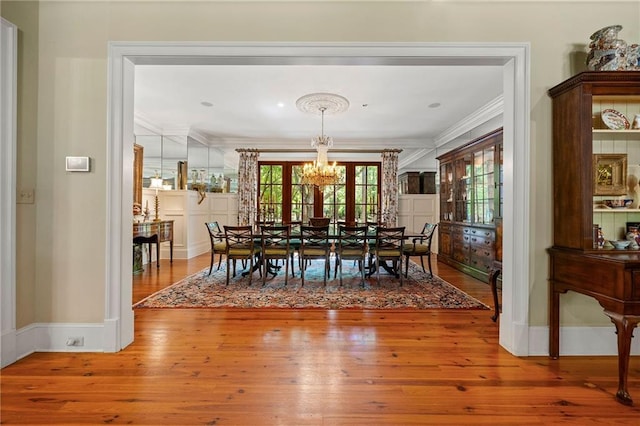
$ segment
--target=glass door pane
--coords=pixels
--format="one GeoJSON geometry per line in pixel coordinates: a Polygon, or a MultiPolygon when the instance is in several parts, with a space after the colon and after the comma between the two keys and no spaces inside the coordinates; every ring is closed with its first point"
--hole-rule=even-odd
{"type": "Polygon", "coordinates": [[[451,163],[441,164],[440,171],[440,195],[441,205],[440,220],[447,221],[451,221],[454,219],[453,214],[453,168],[451,163]]]}
{"type": "Polygon", "coordinates": [[[271,221],[282,222],[283,178],[283,165],[260,165],[259,209],[259,216],[258,220],[263,221],[271,221]]]}
{"type": "Polygon", "coordinates": [[[355,220],[360,223],[373,222],[377,222],[379,211],[378,188],[378,167],[370,165],[359,165],[355,167],[355,220]]]}
{"type": "Polygon", "coordinates": [[[323,191],[323,216],[332,218],[332,222],[335,223],[339,220],[346,220],[346,165],[337,165],[336,168],[339,175],[339,181],[337,185],[326,186],[323,191]]]}
{"type": "Polygon", "coordinates": [[[455,173],[457,189],[455,192],[455,221],[466,222],[471,222],[473,214],[472,197],[473,187],[471,179],[472,179],[472,157],[470,153],[462,158],[455,161],[455,173]]]}
{"type": "Polygon", "coordinates": [[[292,176],[291,195],[291,221],[297,221],[308,222],[309,218],[313,217],[314,205],[314,188],[301,184],[301,180],[303,165],[293,165],[291,171],[292,176]]]}

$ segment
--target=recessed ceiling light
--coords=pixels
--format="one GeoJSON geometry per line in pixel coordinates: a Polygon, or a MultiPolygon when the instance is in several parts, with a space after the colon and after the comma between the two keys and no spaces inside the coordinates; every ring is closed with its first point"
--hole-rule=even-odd
{"type": "Polygon", "coordinates": [[[279,102],[277,105],[278,107],[282,108],[286,105],[282,102],[279,102]]]}
{"type": "Polygon", "coordinates": [[[441,104],[437,102],[431,104],[429,104],[428,107],[431,108],[437,108],[441,106],[441,104]]]}
{"type": "Polygon", "coordinates": [[[202,104],[200,105],[207,107],[211,107],[214,105],[210,102],[204,101],[200,103],[202,104]]]}

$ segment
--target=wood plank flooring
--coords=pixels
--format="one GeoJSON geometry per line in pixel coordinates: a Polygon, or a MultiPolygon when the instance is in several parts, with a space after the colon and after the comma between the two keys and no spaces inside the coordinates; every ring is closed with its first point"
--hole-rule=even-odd
{"type": "MultiPolygon", "coordinates": [[[[491,311],[380,311],[147,309],[135,311],[135,343],[116,354],[76,353],[37,353],[1,370],[1,424],[107,424],[188,425],[205,424],[228,425],[383,425],[466,425],[470,424],[527,425],[573,424],[578,425],[640,424],[640,359],[631,357],[629,388],[637,406],[625,407],[614,400],[617,383],[617,362],[615,357],[563,357],[554,361],[544,357],[517,358],[498,346],[498,326],[490,320],[491,311]]],[[[188,261],[161,261],[161,268],[149,267],[134,279],[134,301],[210,264],[207,255],[188,261]]],[[[492,303],[487,285],[438,263],[436,274],[486,303],[492,303]]]]}

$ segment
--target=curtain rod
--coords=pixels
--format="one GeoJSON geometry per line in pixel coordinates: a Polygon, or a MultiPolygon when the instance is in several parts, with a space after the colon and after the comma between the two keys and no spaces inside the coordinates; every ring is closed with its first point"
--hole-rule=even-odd
{"type": "MultiPolygon", "coordinates": [[[[239,148],[235,150],[238,152],[246,152],[271,153],[314,153],[318,151],[315,149],[298,149],[294,150],[288,149],[249,149],[239,148]]],[[[339,153],[372,153],[395,152],[400,153],[403,149],[330,149],[330,152],[339,153]]]]}

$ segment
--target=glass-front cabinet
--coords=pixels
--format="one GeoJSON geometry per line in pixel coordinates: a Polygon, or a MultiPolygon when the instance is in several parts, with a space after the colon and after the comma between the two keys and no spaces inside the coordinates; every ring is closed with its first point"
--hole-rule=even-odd
{"type": "Polygon", "coordinates": [[[439,259],[480,279],[487,280],[489,271],[494,260],[500,260],[497,250],[501,245],[497,239],[501,234],[498,228],[501,223],[503,204],[502,186],[503,166],[503,154],[502,129],[498,129],[488,134],[482,136],[468,144],[438,157],[439,163],[440,201],[439,252],[439,259]]]}
{"type": "MultiPolygon", "coordinates": [[[[560,357],[561,319],[561,304],[574,304],[567,311],[582,309],[581,318],[590,318],[592,312],[603,312],[613,323],[610,335],[617,334],[619,388],[615,398],[624,405],[633,405],[627,382],[632,337],[640,320],[640,248],[638,235],[640,190],[637,183],[640,176],[640,121],[640,91],[640,71],[584,71],[558,84],[547,91],[552,101],[553,123],[552,165],[553,215],[552,227],[553,245],[547,249],[549,256],[549,356],[554,359],[560,357]],[[600,306],[592,309],[584,303],[576,304],[577,299],[560,297],[568,292],[576,292],[595,299],[600,306]]],[[[592,320],[584,325],[585,330],[593,326],[592,320]]],[[[608,343],[603,341],[600,347],[607,347],[608,343]]]]}

